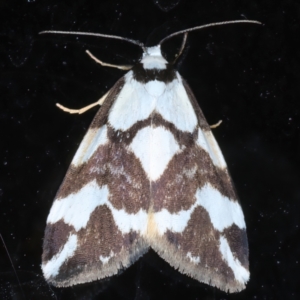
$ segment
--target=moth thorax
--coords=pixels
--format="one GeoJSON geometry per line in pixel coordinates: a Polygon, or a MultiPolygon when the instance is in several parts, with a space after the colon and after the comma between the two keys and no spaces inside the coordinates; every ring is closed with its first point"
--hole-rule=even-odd
{"type": "Polygon", "coordinates": [[[166,69],[166,64],[168,63],[163,57],[161,52],[160,45],[152,47],[150,47],[146,48],[146,50],[143,54],[143,58],[142,58],[141,62],[143,65],[144,69],[166,69]]]}

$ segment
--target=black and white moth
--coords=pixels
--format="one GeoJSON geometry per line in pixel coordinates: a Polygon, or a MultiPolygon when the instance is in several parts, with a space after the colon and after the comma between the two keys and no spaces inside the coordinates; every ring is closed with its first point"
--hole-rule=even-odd
{"type": "Polygon", "coordinates": [[[116,274],[121,269],[131,265],[151,247],[172,266],[195,279],[229,292],[242,291],[249,279],[248,248],[244,216],[229,175],[225,161],[216,141],[190,88],[169,62],[161,54],[160,45],[167,39],[180,34],[184,35],[183,49],[188,32],[210,26],[234,23],[260,23],[256,21],[231,21],[205,25],[174,33],[164,39],[155,47],[146,47],[140,42],[114,36],[88,33],[47,31],[42,33],[84,34],[125,40],[143,47],[144,53],[139,63],[132,67],[119,67],[129,70],[97,104],[102,104],[79,148],[52,205],[48,218],[43,247],[42,268],[45,279],[54,286],[63,287],[92,281],[116,274]]]}

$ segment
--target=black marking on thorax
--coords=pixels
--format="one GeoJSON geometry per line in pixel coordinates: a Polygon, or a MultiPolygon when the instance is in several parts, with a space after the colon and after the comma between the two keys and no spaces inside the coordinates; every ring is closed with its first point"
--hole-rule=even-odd
{"type": "Polygon", "coordinates": [[[166,83],[172,82],[176,77],[176,73],[174,69],[172,64],[166,64],[166,69],[146,69],[144,68],[142,63],[138,63],[132,68],[133,74],[133,78],[137,81],[143,83],[147,83],[147,82],[156,80],[158,81],[162,81],[166,83]]]}

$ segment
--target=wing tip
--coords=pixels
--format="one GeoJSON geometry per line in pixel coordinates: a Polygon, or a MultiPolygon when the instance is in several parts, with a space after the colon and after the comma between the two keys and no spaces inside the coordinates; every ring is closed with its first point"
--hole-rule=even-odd
{"type": "Polygon", "coordinates": [[[62,265],[58,272],[52,272],[46,268],[47,264],[47,261],[43,261],[41,268],[45,279],[48,283],[56,287],[69,287],[74,285],[87,283],[92,282],[98,280],[104,279],[113,275],[122,273],[122,272],[136,261],[143,255],[148,251],[149,246],[142,239],[135,245],[134,249],[131,249],[129,254],[125,249],[115,257],[113,255],[107,262],[103,263],[101,259],[88,265],[83,265],[75,269],[68,265],[68,260],[62,265]]]}
{"type": "Polygon", "coordinates": [[[162,258],[167,262],[174,268],[180,272],[202,283],[204,283],[217,288],[225,292],[230,293],[235,293],[240,292],[246,288],[246,284],[250,278],[248,277],[241,281],[228,277],[228,274],[223,273],[211,268],[198,264],[192,262],[192,261],[187,254],[186,258],[174,247],[170,247],[169,243],[158,237],[156,239],[152,239],[150,245],[153,250],[162,258]]]}

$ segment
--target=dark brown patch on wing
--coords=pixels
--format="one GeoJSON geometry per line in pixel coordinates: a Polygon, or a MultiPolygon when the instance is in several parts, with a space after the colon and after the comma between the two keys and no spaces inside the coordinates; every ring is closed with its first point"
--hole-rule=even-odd
{"type": "Polygon", "coordinates": [[[141,209],[148,211],[150,203],[150,183],[145,172],[136,156],[123,145],[114,144],[112,143],[110,148],[111,154],[111,158],[107,164],[109,176],[107,183],[110,193],[109,200],[116,209],[124,209],[129,213],[136,213],[141,209]]]}
{"type": "Polygon", "coordinates": [[[195,154],[191,148],[186,148],[183,152],[176,155],[169,163],[165,171],[157,181],[152,183],[152,199],[153,211],[156,212],[162,210],[163,208],[167,209],[171,214],[182,210],[187,210],[195,201],[195,195],[197,188],[202,186],[205,182],[199,182],[199,179],[197,175],[198,171],[198,166],[195,160],[195,154]]]}
{"type": "Polygon", "coordinates": [[[109,175],[107,171],[107,163],[110,158],[110,149],[107,144],[99,147],[88,161],[78,166],[71,165],[57,194],[56,199],[64,198],[73,193],[78,193],[85,185],[94,180],[97,180],[97,182],[100,187],[104,185],[108,180],[109,175]]]}
{"type": "Polygon", "coordinates": [[[210,184],[222,194],[227,197],[231,199],[233,201],[238,201],[238,198],[232,181],[230,177],[227,169],[221,169],[217,167],[215,167],[215,172],[210,174],[209,179],[210,177],[210,184]]]}
{"type": "Polygon", "coordinates": [[[57,286],[67,286],[75,284],[94,280],[115,274],[118,270],[132,263],[141,255],[146,251],[147,247],[142,238],[135,232],[131,232],[124,234],[120,231],[114,221],[112,212],[105,204],[96,208],[91,215],[86,227],[80,230],[77,234],[78,242],[78,246],[73,256],[68,258],[59,269],[59,274],[50,280],[57,286]],[[103,263],[100,258],[107,258],[107,262],[103,263]]]}
{"type": "Polygon", "coordinates": [[[229,290],[232,292],[240,290],[244,288],[243,284],[236,281],[232,270],[222,258],[222,255],[219,249],[220,243],[220,232],[214,229],[213,225],[207,212],[204,208],[197,206],[193,212],[189,221],[186,227],[182,233],[177,233],[168,231],[161,237],[158,236],[151,244],[152,248],[169,263],[181,272],[190,276],[200,281],[217,287],[225,291],[229,290]]]}
{"type": "Polygon", "coordinates": [[[177,129],[174,124],[167,121],[158,113],[155,110],[147,119],[140,121],[136,122],[131,128],[126,131],[119,130],[115,130],[111,125],[108,125],[108,130],[107,134],[109,138],[112,143],[120,143],[124,144],[129,145],[140,130],[146,127],[150,127],[154,128],[158,127],[162,127],[170,131],[179,144],[186,146],[193,144],[195,141],[193,136],[197,134],[196,130],[193,134],[188,132],[183,132],[177,129]]]}
{"type": "Polygon", "coordinates": [[[150,183],[139,161],[132,152],[128,150],[126,145],[114,143],[109,143],[99,147],[88,161],[77,167],[71,165],[56,197],[58,200],[66,197],[72,193],[77,193],[87,184],[92,181],[96,180],[97,184],[101,187],[107,185],[109,192],[109,200],[116,209],[124,209],[129,213],[136,213],[141,209],[148,210],[150,202],[150,183]]]}
{"type": "Polygon", "coordinates": [[[198,188],[201,189],[205,184],[209,183],[223,195],[231,199],[237,199],[231,180],[226,170],[221,170],[214,165],[208,153],[200,147],[194,144],[183,148],[182,152],[175,155],[169,163],[166,169],[159,179],[152,183],[152,196],[153,209],[156,213],[164,208],[173,213],[183,210],[187,210],[196,200],[195,195],[198,188]]]}
{"type": "Polygon", "coordinates": [[[248,248],[248,244],[246,232],[246,229],[241,229],[235,224],[234,224],[229,227],[225,229],[222,233],[227,240],[233,254],[233,256],[237,258],[246,269],[249,269],[249,263],[248,259],[249,253],[248,248]]]}
{"type": "MultiPolygon", "coordinates": [[[[224,261],[223,262],[222,256],[219,250],[219,243],[220,233],[216,230],[214,228],[210,220],[210,218],[207,212],[204,208],[197,206],[192,214],[187,226],[182,234],[174,234],[175,236],[177,235],[177,243],[180,247],[184,258],[189,251],[192,256],[199,257],[200,259],[199,265],[209,268],[213,270],[218,270],[217,273],[227,274],[229,280],[234,280],[234,275],[232,271],[224,261]]],[[[170,233],[166,235],[168,239],[170,234],[170,233]]]]}
{"type": "Polygon", "coordinates": [[[66,224],[61,220],[53,224],[49,223],[48,223],[45,230],[43,246],[43,250],[42,261],[46,262],[59,252],[66,243],[69,237],[69,235],[75,231],[73,227],[66,224]]]}
{"type": "Polygon", "coordinates": [[[96,208],[91,215],[86,228],[81,229],[78,233],[78,240],[79,246],[76,251],[74,256],[69,260],[76,265],[83,264],[91,264],[91,262],[100,262],[99,256],[107,257],[110,256],[111,251],[117,255],[121,251],[123,244],[123,240],[127,239],[128,235],[123,236],[121,232],[118,228],[114,221],[112,214],[109,208],[105,205],[101,205],[96,208]]]}

